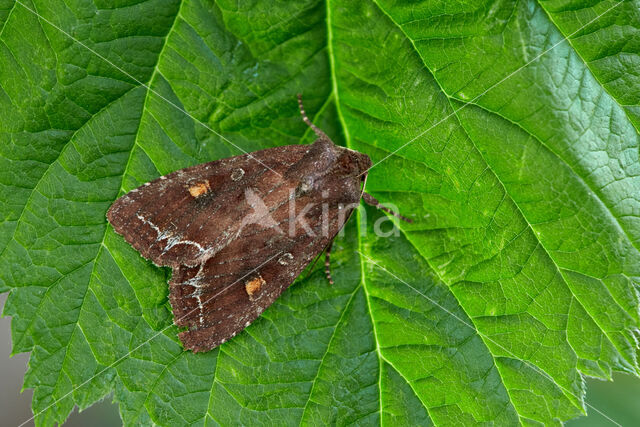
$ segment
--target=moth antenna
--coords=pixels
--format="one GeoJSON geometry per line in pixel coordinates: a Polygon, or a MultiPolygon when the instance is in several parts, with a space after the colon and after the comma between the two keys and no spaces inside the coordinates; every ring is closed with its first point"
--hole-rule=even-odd
{"type": "Polygon", "coordinates": [[[301,94],[297,94],[298,101],[300,112],[302,116],[303,121],[310,127],[319,138],[324,140],[331,141],[329,137],[321,130],[313,124],[306,114],[303,105],[302,96],[301,94]]]}
{"type": "Polygon", "coordinates": [[[365,192],[363,194],[363,199],[366,203],[370,205],[386,212],[408,223],[413,223],[413,220],[403,216],[400,214],[380,204],[379,201],[369,194],[365,192]]]}
{"type": "Polygon", "coordinates": [[[330,257],[332,246],[333,241],[331,242],[330,242],[326,250],[325,255],[325,265],[324,263],[326,277],[328,280],[330,285],[334,285],[334,282],[331,275],[330,266],[330,257]]]}

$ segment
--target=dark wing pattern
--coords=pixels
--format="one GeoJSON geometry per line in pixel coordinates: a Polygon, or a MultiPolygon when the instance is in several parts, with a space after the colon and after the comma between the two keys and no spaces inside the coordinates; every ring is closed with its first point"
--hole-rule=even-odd
{"type": "Polygon", "coordinates": [[[169,298],[173,309],[175,325],[187,328],[179,336],[185,348],[195,351],[208,351],[234,336],[257,318],[295,279],[315,256],[319,254],[342,228],[361,196],[360,163],[353,157],[360,154],[336,147],[329,141],[319,139],[315,144],[279,147],[187,168],[162,177],[126,194],[114,203],[107,215],[115,230],[145,257],[157,264],[173,267],[169,298]]]}
{"type": "Polygon", "coordinates": [[[117,200],[108,211],[107,218],[117,232],[146,258],[158,265],[176,267],[183,265],[196,266],[212,256],[237,236],[238,221],[251,207],[246,203],[245,188],[253,188],[257,191],[268,191],[274,187],[286,185],[277,171],[282,171],[299,161],[308,150],[309,146],[297,145],[295,146],[277,147],[203,164],[180,170],[159,178],[129,192],[117,200]]]}
{"type": "MultiPolygon", "coordinates": [[[[341,229],[348,214],[338,215],[337,205],[329,209],[333,214],[323,220],[321,212],[322,208],[319,203],[307,211],[295,225],[295,238],[289,234],[288,203],[271,211],[271,216],[274,220],[274,224],[252,224],[243,228],[241,235],[201,266],[174,270],[174,274],[170,283],[170,297],[176,324],[189,329],[179,335],[184,347],[195,351],[205,351],[215,347],[237,334],[251,323],[280,296],[317,254],[321,252],[341,229]],[[303,231],[303,227],[311,232],[303,231]]],[[[298,200],[298,204],[305,206],[304,198],[298,200]]]]}

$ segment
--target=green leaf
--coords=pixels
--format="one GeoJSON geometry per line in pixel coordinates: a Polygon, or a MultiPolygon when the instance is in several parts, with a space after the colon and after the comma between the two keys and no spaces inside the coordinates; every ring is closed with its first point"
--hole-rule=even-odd
{"type": "Polygon", "coordinates": [[[315,0],[292,2],[209,0],[86,1],[0,0],[0,273],[0,290],[11,292],[3,313],[12,317],[13,352],[32,352],[24,387],[34,388],[33,409],[37,426],[64,422],[75,405],[84,408],[113,393],[125,424],[399,424],[557,424],[584,413],[584,376],[611,379],[612,370],[638,374],[638,285],[640,281],[640,162],[639,1],[538,1],[434,2],[315,0]],[[328,286],[319,268],[296,282],[261,318],[232,340],[204,355],[182,351],[167,300],[169,270],[153,266],[114,233],[104,215],[116,197],[151,179],[183,167],[276,145],[308,143],[313,137],[299,117],[295,94],[303,91],[307,109],[336,142],[370,155],[374,163],[366,189],[416,221],[385,237],[390,220],[373,209],[361,209],[334,246],[334,286],[328,286]]]}

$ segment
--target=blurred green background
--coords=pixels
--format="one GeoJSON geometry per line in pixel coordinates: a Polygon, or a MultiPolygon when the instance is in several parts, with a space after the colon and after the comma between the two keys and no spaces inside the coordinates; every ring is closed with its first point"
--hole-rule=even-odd
{"type": "MultiPolygon", "coordinates": [[[[606,382],[594,379],[587,379],[587,403],[591,405],[598,410],[618,423],[624,426],[636,426],[640,425],[640,379],[629,375],[619,374],[614,374],[614,382],[606,382]]],[[[587,427],[616,425],[592,409],[588,407],[588,416],[567,423],[567,427],[587,427]]]]}
{"type": "MultiPolygon", "coordinates": [[[[10,318],[1,318],[0,323],[0,390],[0,426],[18,426],[33,416],[30,409],[31,393],[30,389],[20,393],[22,382],[28,359],[28,354],[20,354],[10,358],[11,343],[10,338],[10,318]]],[[[640,425],[640,379],[617,373],[614,382],[605,382],[589,378],[587,386],[587,402],[618,423],[626,427],[640,425]]],[[[121,425],[117,406],[111,402],[111,396],[96,404],[81,413],[74,411],[64,426],[89,426],[96,427],[121,425]]],[[[566,423],[570,427],[587,427],[616,425],[589,407],[588,416],[566,423]]],[[[0,307],[4,306],[6,293],[0,297],[0,307]]],[[[25,425],[33,425],[32,421],[25,425]]]]}

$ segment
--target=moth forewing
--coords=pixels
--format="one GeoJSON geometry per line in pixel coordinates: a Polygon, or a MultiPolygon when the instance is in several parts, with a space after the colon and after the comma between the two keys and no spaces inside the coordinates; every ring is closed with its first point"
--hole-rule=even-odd
{"type": "Polygon", "coordinates": [[[178,335],[185,348],[195,351],[207,351],[230,339],[254,321],[289,286],[308,264],[324,250],[342,228],[363,195],[367,172],[372,163],[367,155],[335,145],[324,133],[311,124],[302,111],[304,119],[319,136],[312,145],[282,146],[182,169],[157,179],[129,192],[114,202],[106,215],[116,231],[145,257],[157,264],[173,267],[169,296],[176,325],[187,328],[178,335]],[[299,207],[291,210],[292,199],[299,207]]]}

